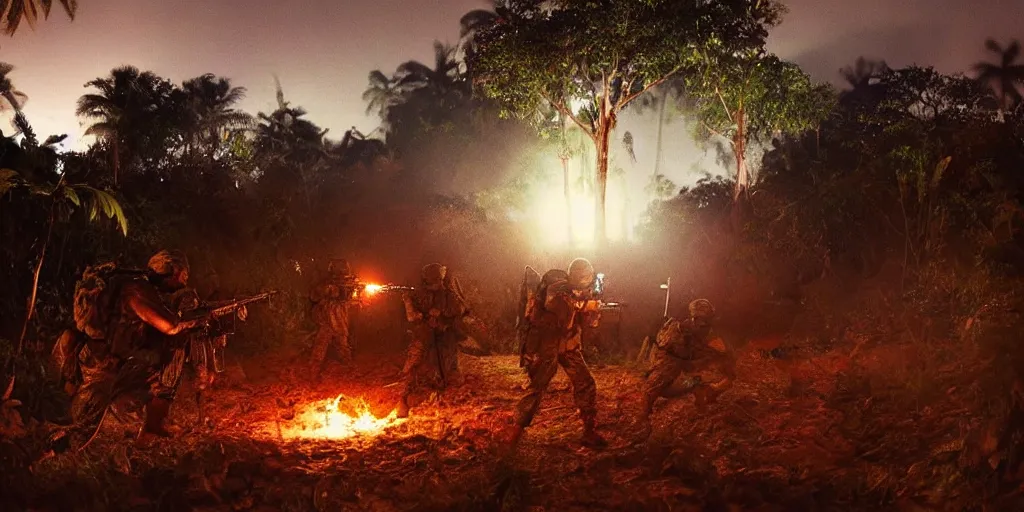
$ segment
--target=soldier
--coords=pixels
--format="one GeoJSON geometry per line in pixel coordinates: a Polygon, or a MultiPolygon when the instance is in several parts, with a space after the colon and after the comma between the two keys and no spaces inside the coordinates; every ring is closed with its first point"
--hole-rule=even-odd
{"type": "Polygon", "coordinates": [[[311,299],[314,304],[313,315],[318,327],[314,340],[312,352],[312,371],[315,378],[320,376],[329,347],[333,344],[338,351],[343,364],[351,363],[352,349],[350,344],[349,321],[349,310],[356,297],[358,286],[356,278],[352,273],[348,261],[343,259],[335,259],[330,262],[326,278],[315,286],[311,294],[311,299]]]}
{"type": "Polygon", "coordinates": [[[402,371],[403,389],[398,408],[398,417],[405,418],[409,413],[409,398],[415,387],[416,374],[423,364],[436,364],[443,386],[450,383],[459,384],[461,376],[458,369],[457,358],[459,333],[456,328],[457,322],[469,312],[457,283],[444,266],[436,262],[423,267],[421,274],[421,286],[404,296],[407,320],[412,324],[410,330],[411,340],[405,365],[402,371]],[[434,362],[428,357],[432,351],[434,355],[434,362]]]}
{"type": "Polygon", "coordinates": [[[533,303],[525,309],[527,324],[523,354],[524,362],[529,378],[528,390],[516,406],[516,423],[510,444],[514,449],[524,431],[531,423],[539,407],[543,394],[561,365],[573,385],[575,403],[579,411],[584,427],[582,445],[590,447],[601,447],[607,443],[596,431],[596,383],[584,360],[580,341],[582,328],[585,324],[596,328],[599,318],[596,308],[588,308],[596,276],[593,266],[585,259],[579,258],[570,263],[568,272],[553,269],[544,275],[533,303]]]}
{"type": "MultiPolygon", "coordinates": [[[[163,385],[179,389],[184,371],[185,362],[190,361],[195,373],[195,382],[196,400],[199,405],[200,421],[206,422],[203,394],[214,382],[216,372],[224,371],[219,365],[218,351],[222,351],[226,344],[227,335],[217,329],[214,333],[194,331],[178,335],[181,339],[171,344],[175,347],[164,369],[161,379],[163,385]]],[[[200,299],[194,288],[184,288],[172,294],[168,299],[171,309],[181,316],[209,306],[200,299]]],[[[247,314],[245,306],[238,307],[237,315],[244,320],[247,314]]]]}
{"type": "Polygon", "coordinates": [[[76,290],[76,323],[87,331],[91,339],[77,352],[82,382],[72,397],[71,413],[74,424],[62,445],[82,449],[92,440],[111,406],[134,405],[144,401],[145,421],[139,436],[140,441],[150,440],[153,436],[172,437],[164,425],[175,390],[163,377],[175,373],[165,369],[169,363],[163,355],[167,353],[167,347],[161,346],[171,336],[206,324],[210,318],[204,317],[184,321],[165,307],[159,293],[168,293],[183,288],[188,281],[189,267],[184,254],[165,250],[154,255],[149,261],[146,274],[118,272],[111,265],[103,266],[93,273],[87,271],[82,280],[93,283],[92,293],[80,281],[80,290],[76,290]]]}
{"type": "Polygon", "coordinates": [[[672,317],[667,320],[658,334],[652,366],[643,389],[643,400],[639,421],[641,437],[646,438],[650,433],[650,415],[656,400],[660,397],[672,398],[682,396],[691,392],[695,394],[697,408],[703,408],[707,403],[715,401],[718,391],[698,383],[694,385],[691,378],[679,383],[680,374],[693,372],[695,363],[706,362],[721,359],[723,350],[719,351],[709,345],[712,321],[715,316],[715,309],[708,299],[698,299],[691,302],[688,307],[690,318],[681,322],[672,317]]]}

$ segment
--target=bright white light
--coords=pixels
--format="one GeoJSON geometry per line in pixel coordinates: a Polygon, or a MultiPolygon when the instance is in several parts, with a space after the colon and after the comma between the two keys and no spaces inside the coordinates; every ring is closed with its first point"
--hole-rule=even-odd
{"type": "MultiPolygon", "coordinates": [[[[579,187],[579,163],[575,160],[570,162],[570,191],[567,205],[562,169],[557,159],[551,158],[551,168],[546,174],[548,179],[535,185],[532,193],[533,203],[526,213],[535,227],[533,232],[539,234],[538,245],[545,247],[561,247],[570,246],[583,249],[592,248],[596,245],[597,212],[595,189],[579,187]]],[[[639,222],[639,214],[627,211],[627,193],[616,179],[609,179],[606,195],[605,232],[609,241],[616,242],[631,239],[632,228],[639,222]]]]}

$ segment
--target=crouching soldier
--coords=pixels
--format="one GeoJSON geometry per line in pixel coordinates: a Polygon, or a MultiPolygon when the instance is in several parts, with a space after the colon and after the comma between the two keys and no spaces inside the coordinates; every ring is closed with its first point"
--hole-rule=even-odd
{"type": "Polygon", "coordinates": [[[638,422],[640,436],[645,439],[650,435],[650,417],[655,403],[659,397],[672,398],[694,393],[697,408],[701,409],[709,403],[714,402],[724,385],[712,387],[699,382],[699,377],[681,379],[682,373],[691,374],[708,363],[723,362],[727,375],[731,378],[732,370],[731,360],[725,353],[725,347],[715,348],[709,344],[712,322],[715,316],[715,308],[707,299],[697,299],[689,304],[689,318],[682,321],[670,317],[658,333],[652,366],[644,384],[640,416],[638,422]]]}

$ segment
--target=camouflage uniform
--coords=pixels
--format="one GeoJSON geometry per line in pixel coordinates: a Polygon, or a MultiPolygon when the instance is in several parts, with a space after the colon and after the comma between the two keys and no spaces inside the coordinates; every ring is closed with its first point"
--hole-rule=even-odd
{"type": "Polygon", "coordinates": [[[645,422],[651,413],[655,402],[659,397],[674,398],[693,392],[697,395],[697,406],[703,406],[707,398],[708,388],[690,379],[678,379],[684,372],[689,373],[695,371],[695,365],[722,359],[722,353],[709,346],[711,327],[710,321],[714,316],[714,308],[706,299],[699,299],[692,302],[689,306],[691,317],[681,322],[673,318],[669,318],[658,333],[657,343],[651,370],[644,385],[641,420],[645,422]]]}
{"type": "Polygon", "coordinates": [[[188,275],[187,262],[183,255],[162,251],[150,259],[148,279],[138,275],[115,275],[106,283],[114,293],[110,303],[112,308],[111,321],[104,340],[88,340],[77,355],[82,384],[76,389],[71,402],[71,414],[74,424],[69,433],[69,444],[76,449],[83,449],[96,434],[108,410],[135,411],[144,403],[146,416],[143,434],[170,436],[163,425],[176,389],[175,375],[180,375],[180,370],[173,369],[174,359],[164,356],[170,352],[164,344],[169,337],[204,323],[205,319],[182,321],[162,304],[157,286],[166,290],[184,285],[188,275]]]}
{"type": "Polygon", "coordinates": [[[513,436],[513,444],[517,443],[522,431],[531,424],[541,402],[543,395],[561,365],[573,385],[574,401],[584,425],[584,444],[603,445],[604,441],[595,431],[597,410],[596,405],[596,383],[584,360],[581,344],[583,326],[595,327],[599,319],[597,312],[584,311],[585,300],[581,300],[580,291],[587,289],[593,278],[586,283],[580,283],[574,272],[575,260],[568,273],[558,270],[549,271],[542,280],[547,285],[528,314],[528,327],[525,333],[524,360],[529,379],[527,394],[521,398],[515,409],[516,431],[513,436]]]}
{"type": "Polygon", "coordinates": [[[343,364],[350,362],[352,357],[349,326],[350,316],[350,307],[358,290],[358,284],[346,260],[333,260],[330,265],[327,278],[320,282],[311,292],[311,299],[314,304],[313,315],[318,327],[314,337],[311,359],[314,374],[319,376],[329,348],[333,344],[338,351],[343,364]]]}
{"type": "Polygon", "coordinates": [[[412,324],[409,331],[411,339],[406,361],[402,371],[403,389],[399,406],[399,415],[404,418],[408,413],[408,399],[414,390],[418,373],[424,364],[437,367],[447,383],[458,382],[461,377],[458,366],[458,344],[461,334],[457,329],[457,322],[469,312],[454,276],[449,275],[446,268],[439,264],[430,264],[423,268],[422,285],[408,294],[404,299],[406,306],[407,318],[412,324]]]}
{"type": "MultiPolygon", "coordinates": [[[[205,391],[213,382],[215,377],[214,358],[214,347],[223,347],[226,343],[226,335],[222,334],[214,336],[200,332],[188,332],[176,336],[180,339],[170,344],[175,347],[164,369],[161,379],[163,383],[178,389],[183,375],[186,361],[191,362],[195,373],[195,387],[198,392],[205,391]]],[[[191,288],[186,288],[178,291],[171,295],[168,300],[172,310],[181,314],[197,310],[204,305],[195,290],[191,288]]]]}

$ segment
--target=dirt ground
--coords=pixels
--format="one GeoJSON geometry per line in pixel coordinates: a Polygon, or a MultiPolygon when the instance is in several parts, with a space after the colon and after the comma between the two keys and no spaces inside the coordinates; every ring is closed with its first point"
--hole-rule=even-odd
{"type": "Polygon", "coordinates": [[[581,429],[566,376],[560,371],[515,456],[506,460],[499,456],[510,425],[511,411],[526,379],[513,356],[460,357],[467,380],[463,386],[421,396],[410,419],[377,435],[330,441],[286,439],[282,434],[303,405],[342,394],[366,399],[376,416],[385,417],[397,401],[400,359],[357,360],[353,370],[331,365],[320,383],[309,382],[296,354],[281,354],[231,365],[208,398],[212,429],[197,422],[197,410],[187,382],[172,410],[172,419],[187,430],[180,438],[143,449],[123,440],[129,427],[110,422],[102,435],[85,453],[52,458],[36,466],[31,482],[35,510],[381,510],[978,510],[982,490],[967,483],[955,462],[963,456],[961,412],[950,397],[912,411],[894,399],[888,402],[858,387],[871,385],[846,376],[845,356],[829,353],[779,362],[751,348],[738,356],[736,384],[705,411],[696,411],[692,397],[657,404],[652,438],[638,443],[633,419],[639,407],[640,369],[612,366],[593,368],[599,391],[599,430],[609,441],[609,448],[597,451],[578,446],[581,429]]]}

